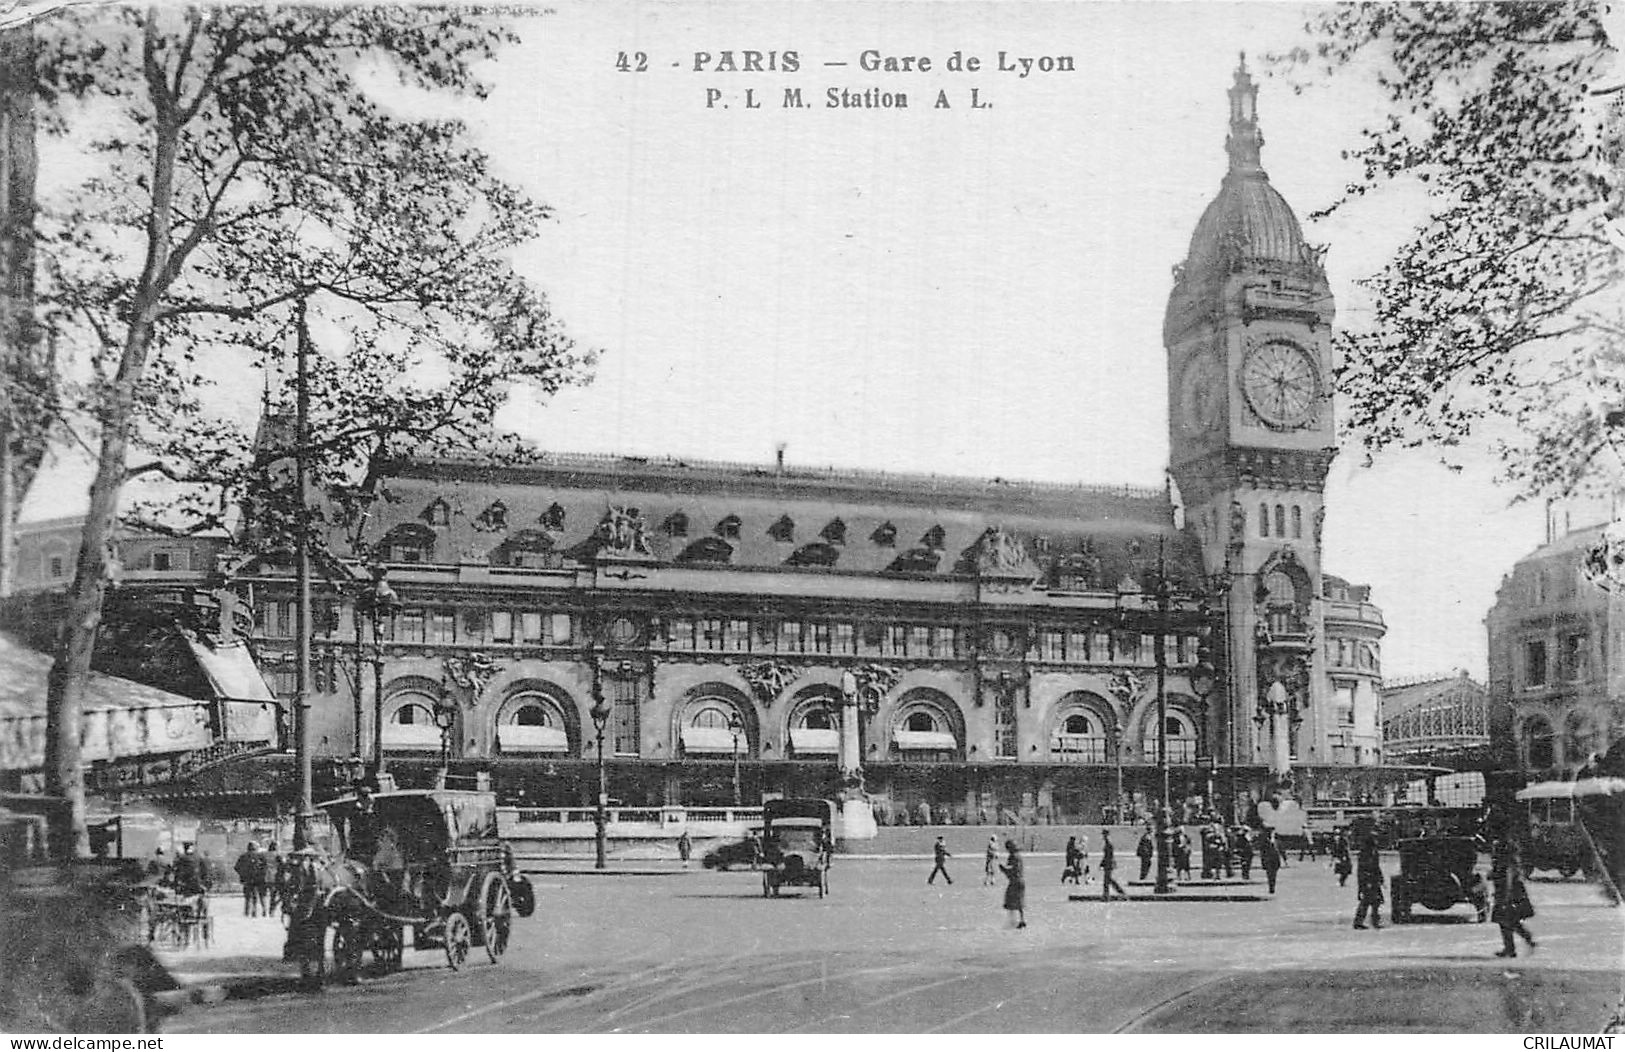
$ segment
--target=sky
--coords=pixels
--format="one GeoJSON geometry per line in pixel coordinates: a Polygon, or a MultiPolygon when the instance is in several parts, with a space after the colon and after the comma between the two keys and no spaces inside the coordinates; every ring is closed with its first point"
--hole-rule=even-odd
{"type": "MultiPolygon", "coordinates": [[[[560,3],[516,25],[523,38],[486,71],[495,91],[485,104],[460,110],[502,173],[556,210],[542,237],[517,257],[580,344],[602,352],[594,383],[540,401],[520,396],[501,420],[550,450],[770,462],[781,443],[790,466],[838,466],[983,477],[1160,486],[1168,454],[1163,309],[1193,228],[1226,169],[1227,89],[1243,50],[1258,82],[1264,166],[1326,256],[1342,326],[1361,324],[1360,278],[1376,271],[1416,216],[1417,196],[1401,188],[1312,224],[1309,213],[1332,202],[1354,172],[1340,154],[1382,110],[1367,70],[1296,92],[1258,58],[1302,43],[1306,8],[1284,3],[721,3],[560,3]],[[826,108],[830,89],[907,95],[908,108],[826,108]],[[865,51],[888,57],[913,69],[863,69],[865,51]],[[800,89],[803,108],[783,106],[785,89],[800,89]],[[747,70],[746,50],[760,53],[760,71],[747,70]]],[[[1326,487],[1325,571],[1371,587],[1387,621],[1385,676],[1485,671],[1484,618],[1503,573],[1544,539],[1541,507],[1514,506],[1486,461],[1452,473],[1425,451],[1366,460],[1347,435],[1326,487]]]]}
{"type": "MultiPolygon", "coordinates": [[[[604,353],[593,385],[515,408],[506,421],[553,449],[769,462],[783,442],[788,463],[1045,480],[1160,485],[1168,454],[1162,319],[1174,266],[1226,169],[1227,91],[1242,50],[1257,78],[1266,170],[1327,254],[1341,325],[1360,325],[1359,278],[1373,273],[1407,231],[1418,201],[1402,189],[1321,223],[1306,223],[1353,175],[1341,154],[1382,106],[1364,70],[1297,93],[1257,58],[1301,42],[1306,9],[1293,4],[727,4],[559,6],[492,70],[496,92],[481,131],[504,171],[557,209],[556,220],[523,261],[578,339],[604,353]],[[825,108],[828,87],[907,93],[909,110],[825,108]],[[864,71],[867,51],[932,59],[927,72],[864,71]],[[1072,72],[999,72],[999,52],[1008,59],[1070,56],[1072,72]],[[717,71],[725,50],[743,67],[743,50],[780,53],[778,71],[717,71]],[[946,68],[954,53],[982,60],[977,73],[946,68]],[[809,108],[782,108],[783,89],[800,87],[809,108]],[[784,52],[796,51],[800,69],[783,71],[784,52]]],[[[1386,676],[1485,670],[1484,618],[1503,574],[1544,539],[1543,508],[1513,506],[1487,460],[1453,473],[1425,451],[1366,460],[1351,447],[1334,463],[1328,483],[1325,570],[1371,587],[1387,621],[1386,676]]]]}

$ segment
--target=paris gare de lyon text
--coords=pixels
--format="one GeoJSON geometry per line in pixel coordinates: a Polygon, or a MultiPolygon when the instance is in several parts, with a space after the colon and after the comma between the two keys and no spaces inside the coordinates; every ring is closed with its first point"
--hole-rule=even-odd
{"type": "MultiPolygon", "coordinates": [[[[698,51],[693,53],[693,71],[710,73],[729,72],[774,72],[795,73],[801,69],[802,55],[796,50],[724,50],[717,52],[698,51]]],[[[1003,50],[998,51],[996,63],[985,67],[982,58],[955,50],[941,65],[946,72],[979,72],[986,68],[990,71],[1017,73],[1019,78],[1025,78],[1036,72],[1075,72],[1076,66],[1073,56],[1014,56],[1003,50]]],[[[858,66],[866,72],[901,73],[929,73],[938,66],[931,57],[920,55],[888,55],[875,48],[860,52],[858,66]]]]}

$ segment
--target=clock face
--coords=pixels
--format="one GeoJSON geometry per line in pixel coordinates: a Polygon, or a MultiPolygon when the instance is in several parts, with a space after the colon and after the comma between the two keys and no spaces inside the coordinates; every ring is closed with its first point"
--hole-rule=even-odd
{"type": "Polygon", "coordinates": [[[1267,426],[1279,429],[1303,426],[1311,415],[1318,392],[1318,382],[1313,364],[1307,352],[1292,343],[1277,341],[1264,344],[1251,351],[1243,363],[1240,382],[1249,406],[1267,426]]]}
{"type": "Polygon", "coordinates": [[[1190,433],[1204,433],[1219,424],[1223,408],[1224,397],[1222,372],[1214,358],[1207,353],[1192,360],[1186,367],[1181,385],[1181,404],[1183,408],[1186,428],[1190,433]]]}

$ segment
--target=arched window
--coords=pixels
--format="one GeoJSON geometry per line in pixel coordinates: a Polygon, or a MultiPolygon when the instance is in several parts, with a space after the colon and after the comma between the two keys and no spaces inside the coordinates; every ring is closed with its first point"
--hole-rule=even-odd
{"type": "Polygon", "coordinates": [[[697,691],[682,708],[678,720],[679,743],[684,755],[695,757],[726,757],[736,754],[742,757],[755,756],[754,722],[743,710],[742,701],[731,696],[733,689],[719,684],[697,691]]]}
{"type": "Polygon", "coordinates": [[[529,753],[566,754],[572,751],[570,721],[567,717],[565,703],[550,695],[534,689],[524,689],[509,698],[501,707],[497,722],[497,746],[502,753],[529,753]]]}
{"type": "Polygon", "coordinates": [[[441,745],[441,731],[434,721],[434,698],[417,690],[406,690],[387,698],[385,704],[385,717],[382,729],[382,744],[387,750],[438,750],[441,745]]]}
{"type": "Polygon", "coordinates": [[[819,687],[800,694],[792,704],[788,722],[789,748],[793,758],[827,760],[839,754],[839,721],[837,707],[842,703],[833,688],[819,687]]]}
{"type": "Polygon", "coordinates": [[[1260,503],[1259,508],[1259,529],[1261,537],[1269,537],[1269,509],[1267,504],[1260,503]]]}
{"type": "Polygon", "coordinates": [[[1284,506],[1277,503],[1274,508],[1274,527],[1276,536],[1281,537],[1286,537],[1285,515],[1284,506]]]}
{"type": "MultiPolygon", "coordinates": [[[[1170,764],[1191,764],[1195,762],[1197,743],[1196,725],[1187,713],[1170,709],[1167,713],[1164,725],[1166,737],[1167,759],[1170,764]]],[[[1143,752],[1146,757],[1154,759],[1157,754],[1157,726],[1156,715],[1153,710],[1147,719],[1143,739],[1143,752]]]]}
{"type": "Polygon", "coordinates": [[[909,692],[900,699],[892,725],[893,729],[891,745],[899,759],[949,762],[961,759],[964,737],[964,724],[956,703],[945,694],[935,690],[921,688],[909,692]]]}
{"type": "Polygon", "coordinates": [[[1298,539],[1302,538],[1302,511],[1300,506],[1294,505],[1291,509],[1291,514],[1292,534],[1293,538],[1298,539]]]}
{"type": "Polygon", "coordinates": [[[1112,708],[1105,699],[1086,692],[1076,692],[1064,696],[1055,704],[1055,721],[1049,746],[1052,759],[1061,762],[1102,764],[1112,762],[1110,729],[1113,724],[1112,708]]]}

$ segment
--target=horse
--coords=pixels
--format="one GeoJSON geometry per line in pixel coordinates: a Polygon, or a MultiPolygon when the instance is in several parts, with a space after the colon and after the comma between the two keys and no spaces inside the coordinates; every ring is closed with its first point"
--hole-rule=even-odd
{"type": "Polygon", "coordinates": [[[367,868],[347,858],[323,856],[308,850],[297,852],[284,892],[284,911],[288,922],[283,960],[299,962],[301,975],[307,984],[320,986],[326,974],[326,931],[333,926],[335,971],[349,981],[360,955],[359,937],[368,877],[367,868]]]}

